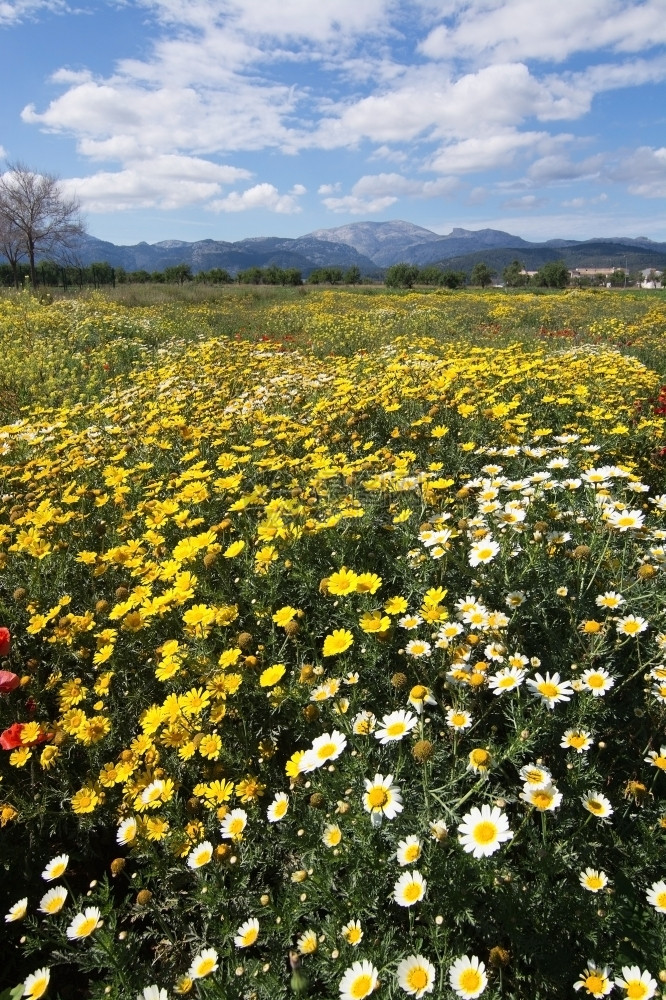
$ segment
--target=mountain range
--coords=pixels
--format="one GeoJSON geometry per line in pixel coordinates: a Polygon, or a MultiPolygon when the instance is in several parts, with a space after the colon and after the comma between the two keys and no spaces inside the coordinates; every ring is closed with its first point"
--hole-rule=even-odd
{"type": "Polygon", "coordinates": [[[76,260],[83,266],[103,261],[131,272],[140,269],[152,272],[183,263],[189,265],[193,273],[218,268],[226,269],[232,275],[251,267],[297,268],[306,277],[320,267],[359,268],[363,276],[379,277],[388,266],[401,262],[423,265],[435,264],[445,269],[469,271],[480,260],[499,272],[517,258],[527,270],[536,270],[549,261],[563,259],[569,267],[626,267],[632,269],[652,268],[662,271],[666,266],[666,242],[656,242],[644,237],[617,237],[582,240],[555,239],[540,243],[530,242],[509,233],[488,228],[475,231],[459,228],[444,236],[408,222],[396,220],[387,222],[360,222],[329,229],[320,229],[297,238],[259,237],[230,242],[208,239],[190,243],[178,240],[168,240],[153,244],[143,242],[130,246],[120,246],[85,235],[75,249],[76,260]]]}

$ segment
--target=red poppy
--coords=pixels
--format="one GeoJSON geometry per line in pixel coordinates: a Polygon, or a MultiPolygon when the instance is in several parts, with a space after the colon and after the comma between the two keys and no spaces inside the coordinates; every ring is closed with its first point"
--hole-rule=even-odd
{"type": "Polygon", "coordinates": [[[53,734],[39,733],[36,739],[24,742],[21,735],[26,724],[17,722],[0,734],[0,748],[7,750],[12,750],[21,746],[34,746],[53,739],[53,734]]]}
{"type": "Polygon", "coordinates": [[[0,735],[0,747],[5,750],[12,750],[23,745],[21,736],[23,728],[23,724],[19,723],[14,723],[0,735]]]}
{"type": "Polygon", "coordinates": [[[5,627],[0,627],[0,656],[4,656],[8,655],[10,651],[11,635],[9,629],[5,627]]]}
{"type": "Polygon", "coordinates": [[[20,677],[11,671],[0,670],[0,694],[8,693],[16,689],[20,684],[20,677]]]}

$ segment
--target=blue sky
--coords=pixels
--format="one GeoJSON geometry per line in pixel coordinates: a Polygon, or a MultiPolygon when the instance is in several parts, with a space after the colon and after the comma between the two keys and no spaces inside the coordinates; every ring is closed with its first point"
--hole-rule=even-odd
{"type": "Polygon", "coordinates": [[[0,146],[5,159],[59,175],[66,193],[79,197],[90,234],[122,244],[211,238],[230,241],[258,235],[295,236],[356,221],[404,219],[444,234],[454,227],[503,229],[531,240],[622,235],[666,239],[666,5],[659,0],[298,0],[0,0],[0,146]]]}

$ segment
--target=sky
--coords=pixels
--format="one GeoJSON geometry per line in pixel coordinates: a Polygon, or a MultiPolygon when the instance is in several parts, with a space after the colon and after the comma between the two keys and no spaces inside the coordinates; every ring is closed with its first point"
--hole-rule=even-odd
{"type": "Polygon", "coordinates": [[[199,239],[235,240],[259,236],[294,237],[359,221],[406,220],[445,235],[455,227],[500,229],[530,240],[627,236],[666,240],[666,3],[660,0],[214,0],[0,0],[0,170],[15,161],[59,177],[64,195],[78,197],[89,234],[118,244],[199,239]]]}

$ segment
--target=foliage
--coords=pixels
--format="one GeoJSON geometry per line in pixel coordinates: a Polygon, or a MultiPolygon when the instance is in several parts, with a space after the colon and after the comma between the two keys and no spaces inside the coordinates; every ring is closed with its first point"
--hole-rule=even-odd
{"type": "Polygon", "coordinates": [[[635,965],[658,977],[666,944],[665,913],[647,895],[664,879],[666,670],[663,374],[628,353],[638,347],[651,357],[666,328],[664,301],[613,294],[361,294],[329,291],[256,298],[242,288],[211,304],[128,309],[101,297],[45,305],[24,294],[0,301],[0,340],[14,379],[35,360],[30,407],[0,428],[0,627],[0,709],[0,852],[10,985],[48,968],[52,997],[133,999],[150,985],[195,996],[275,1000],[296,991],[332,1000],[357,960],[373,963],[380,998],[405,996],[398,971],[413,954],[433,962],[435,996],[453,997],[449,971],[466,955],[485,963],[486,997],[539,1000],[568,995],[591,961],[620,977],[635,965]],[[482,807],[508,837],[466,836],[482,807]],[[61,908],[46,892],[66,888],[61,908]]]}
{"type": "Polygon", "coordinates": [[[404,263],[398,263],[388,268],[385,275],[385,285],[390,288],[411,288],[418,279],[419,275],[419,268],[415,265],[404,263]]]}
{"type": "Polygon", "coordinates": [[[477,286],[486,287],[491,284],[494,272],[483,262],[479,262],[473,266],[470,278],[470,283],[477,286]]]}

